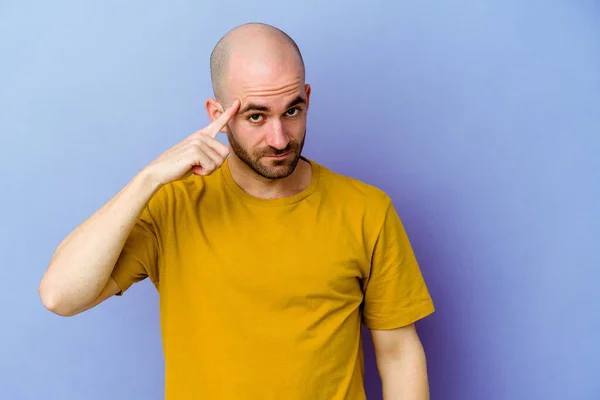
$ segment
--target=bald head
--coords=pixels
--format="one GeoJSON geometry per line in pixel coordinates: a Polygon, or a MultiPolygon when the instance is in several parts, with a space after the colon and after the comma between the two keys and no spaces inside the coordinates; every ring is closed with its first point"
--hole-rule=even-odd
{"type": "Polygon", "coordinates": [[[280,66],[293,64],[303,78],[305,71],[302,55],[295,41],[283,31],[270,25],[259,23],[249,23],[237,27],[226,33],[219,41],[211,53],[210,62],[211,78],[214,94],[218,101],[222,102],[226,96],[227,80],[230,72],[234,69],[241,69],[253,64],[262,64],[262,66],[276,68],[280,66]]]}

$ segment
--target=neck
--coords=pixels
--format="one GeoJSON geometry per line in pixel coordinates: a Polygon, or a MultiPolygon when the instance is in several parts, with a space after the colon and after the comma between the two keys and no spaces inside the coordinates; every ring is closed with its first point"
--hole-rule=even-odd
{"type": "Polygon", "coordinates": [[[269,179],[259,175],[236,156],[233,153],[229,158],[229,168],[233,179],[245,192],[252,196],[263,199],[273,199],[291,196],[296,194],[307,188],[311,182],[312,174],[312,169],[309,163],[301,158],[298,163],[294,171],[288,177],[279,179],[269,179]]]}

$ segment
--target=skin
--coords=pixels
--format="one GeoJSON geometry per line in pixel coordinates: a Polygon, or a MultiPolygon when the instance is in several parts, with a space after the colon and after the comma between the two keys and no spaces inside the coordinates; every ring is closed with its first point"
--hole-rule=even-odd
{"type": "MultiPolygon", "coordinates": [[[[268,199],[293,195],[305,189],[311,181],[311,166],[300,158],[306,135],[306,126],[311,87],[304,82],[304,68],[296,51],[275,29],[251,23],[234,29],[222,40],[227,57],[224,71],[219,71],[218,96],[207,100],[206,107],[211,123],[166,151],[144,168],[117,194],[75,229],[59,244],[39,285],[39,294],[45,307],[59,316],[72,316],[94,307],[121,290],[110,276],[127,237],[146,203],[164,184],[193,175],[209,175],[219,168],[229,155],[231,174],[239,186],[252,196],[268,199]],[[218,132],[225,132],[231,148],[216,140],[218,132]]],[[[413,324],[402,328],[387,330],[371,330],[379,372],[382,380],[384,399],[425,400],[429,398],[425,354],[413,324]]]]}
{"type": "Polygon", "coordinates": [[[250,25],[231,32],[226,45],[229,54],[226,73],[219,91],[222,102],[213,97],[207,100],[206,107],[210,119],[214,120],[220,116],[224,109],[223,105],[235,99],[241,100],[240,112],[228,122],[225,129],[232,151],[230,158],[230,166],[233,178],[247,193],[260,198],[273,198],[292,195],[308,187],[311,177],[311,169],[308,163],[300,159],[306,136],[307,113],[310,101],[311,87],[304,82],[304,68],[294,49],[283,39],[263,26],[250,25]],[[258,46],[251,39],[259,37],[258,46]]]}

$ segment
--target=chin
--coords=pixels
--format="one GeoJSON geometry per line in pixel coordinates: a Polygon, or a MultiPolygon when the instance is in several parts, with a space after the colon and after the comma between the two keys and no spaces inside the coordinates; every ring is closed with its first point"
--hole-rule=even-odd
{"type": "Polygon", "coordinates": [[[279,166],[274,166],[264,167],[260,168],[258,172],[262,176],[266,178],[275,180],[276,179],[282,179],[287,177],[291,175],[295,170],[294,166],[290,165],[281,165],[279,166]]]}
{"type": "Polygon", "coordinates": [[[287,177],[291,175],[295,170],[299,161],[299,157],[295,157],[294,159],[273,160],[261,161],[257,163],[258,168],[252,168],[262,176],[269,179],[282,179],[287,177]]]}

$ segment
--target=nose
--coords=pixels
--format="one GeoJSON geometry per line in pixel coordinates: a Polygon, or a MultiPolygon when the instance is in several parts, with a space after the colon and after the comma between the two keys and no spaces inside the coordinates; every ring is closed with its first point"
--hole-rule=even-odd
{"type": "Polygon", "coordinates": [[[266,143],[270,146],[279,150],[285,149],[290,141],[283,128],[283,123],[279,120],[273,120],[269,131],[266,137],[266,143]]]}

